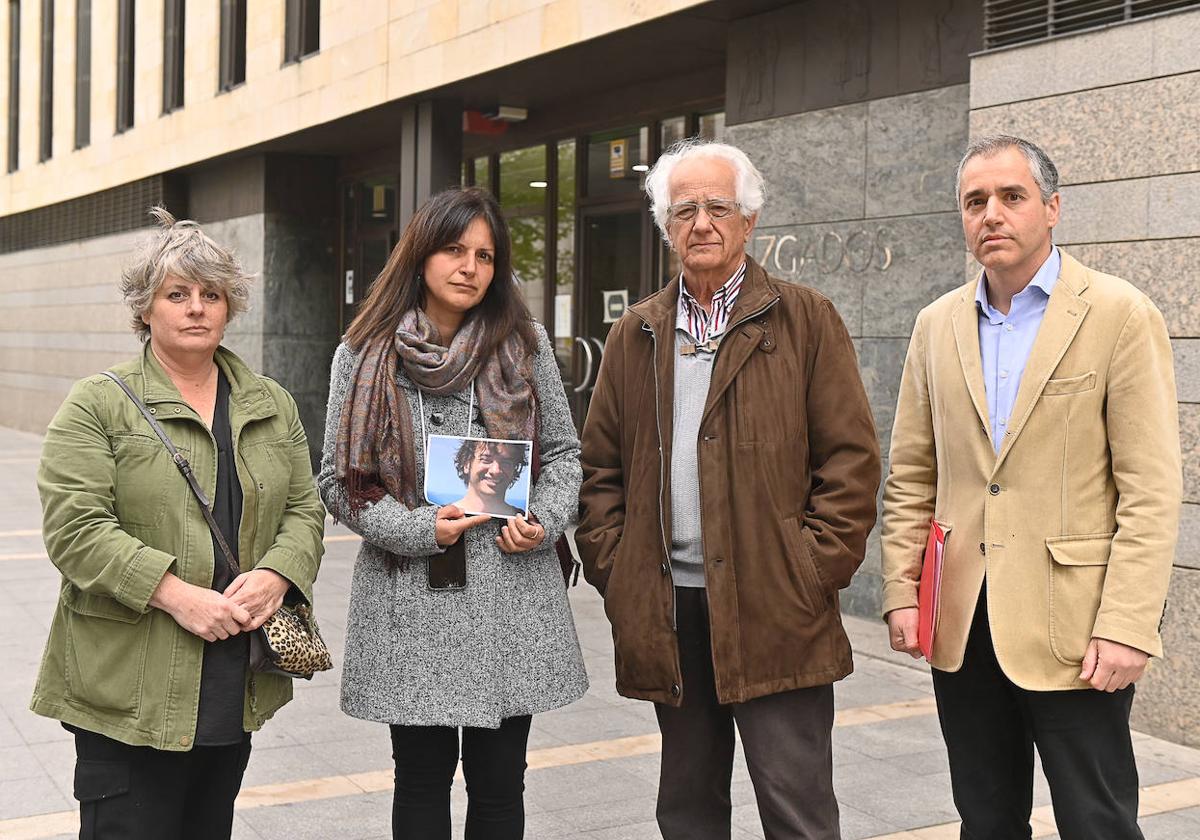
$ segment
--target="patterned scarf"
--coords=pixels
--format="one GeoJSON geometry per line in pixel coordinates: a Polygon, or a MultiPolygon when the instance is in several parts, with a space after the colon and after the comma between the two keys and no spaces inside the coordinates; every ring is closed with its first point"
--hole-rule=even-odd
{"type": "Polygon", "coordinates": [[[536,396],[533,385],[533,359],[517,333],[509,334],[491,357],[481,359],[478,350],[484,326],[477,313],[463,323],[448,348],[442,345],[439,331],[419,308],[402,316],[394,336],[375,339],[361,349],[345,398],[337,435],[335,461],[336,476],[347,490],[351,517],[389,493],[411,510],[421,504],[417,482],[417,466],[414,461],[413,420],[407,399],[395,376],[399,366],[423,392],[443,396],[460,392],[474,381],[476,396],[489,438],[530,440],[536,438],[536,396]]]}

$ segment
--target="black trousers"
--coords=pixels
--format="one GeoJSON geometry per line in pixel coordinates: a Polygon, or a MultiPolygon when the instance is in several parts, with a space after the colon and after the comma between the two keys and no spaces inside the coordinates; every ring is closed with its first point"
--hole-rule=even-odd
{"type": "Polygon", "coordinates": [[[656,818],[664,840],[729,840],[731,833],[731,779],[735,744],[734,725],[740,734],[766,840],[836,840],[840,837],[839,812],[832,781],[833,688],[831,684],[784,692],[733,705],[719,704],[715,689],[706,594],[704,589],[676,587],[678,640],[683,682],[682,707],[655,704],[663,742],[656,818]]]}
{"type": "Polygon", "coordinates": [[[231,837],[235,801],[252,748],[248,733],[241,743],[226,746],[199,746],[182,753],[128,745],[96,733],[74,729],[77,759],[74,783],[74,796],[80,803],[80,840],[218,840],[231,837]]]}
{"type": "MultiPolygon", "coordinates": [[[[520,840],[524,833],[524,806],[523,801],[526,749],[532,716],[525,715],[504,719],[498,729],[463,727],[461,753],[468,800],[465,840],[520,840]]],[[[395,787],[393,803],[393,837],[397,840],[448,840],[451,836],[450,805],[451,787],[460,756],[458,727],[392,725],[390,729],[395,767],[395,787]]]]}
{"type": "Polygon", "coordinates": [[[1013,840],[1030,838],[1035,744],[1049,785],[1059,834],[1063,840],[1141,840],[1143,836],[1137,825],[1138,779],[1129,728],[1129,718],[1134,686],[1111,694],[1094,690],[1026,691],[1006,678],[996,659],[987,616],[985,591],[981,596],[972,624],[961,671],[953,673],[933,669],[933,680],[942,731],[947,746],[955,804],[963,821],[960,837],[964,840],[1013,840]]]}

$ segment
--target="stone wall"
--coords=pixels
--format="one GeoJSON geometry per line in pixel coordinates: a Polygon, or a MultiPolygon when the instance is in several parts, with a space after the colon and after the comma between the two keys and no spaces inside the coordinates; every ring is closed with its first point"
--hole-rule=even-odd
{"type": "MultiPolygon", "coordinates": [[[[224,343],[255,369],[277,380],[294,395],[316,457],[323,434],[329,367],[338,334],[336,271],[336,172],[334,163],[319,157],[256,157],[210,167],[189,176],[190,214],[195,216],[214,240],[235,252],[246,271],[254,276],[249,309],[229,324],[224,343]]],[[[119,292],[121,272],[146,234],[146,229],[0,256],[0,385],[7,397],[0,401],[0,425],[42,433],[74,381],[136,355],[140,350],[119,292]]]]}
{"type": "MultiPolygon", "coordinates": [[[[855,340],[864,379],[878,427],[885,464],[901,369],[915,315],[924,305],[963,282],[964,244],[954,197],[954,171],[968,135],[968,85],[960,84],[728,127],[728,140],[744,149],[766,175],[768,201],[754,237],[752,252],[773,274],[814,287],[831,298],[855,340]]],[[[866,562],[842,597],[843,608],[854,614],[877,617],[881,599],[878,526],[871,535],[866,562]]]]}
{"type": "Polygon", "coordinates": [[[998,131],[1023,135],[1042,145],[1056,162],[1063,180],[1062,217],[1055,240],[1087,265],[1126,278],[1146,291],[1163,311],[1175,350],[1184,464],[1185,491],[1179,547],[1163,630],[1167,653],[1142,682],[1134,713],[1138,728],[1184,743],[1200,744],[1200,711],[1195,687],[1200,681],[1200,446],[1200,299],[1195,272],[1200,260],[1200,100],[1200,9],[975,57],[970,70],[971,136],[998,131]]]}

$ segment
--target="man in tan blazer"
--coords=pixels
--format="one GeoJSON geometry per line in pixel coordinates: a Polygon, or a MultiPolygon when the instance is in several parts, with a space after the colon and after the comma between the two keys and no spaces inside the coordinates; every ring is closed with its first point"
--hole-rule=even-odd
{"type": "Polygon", "coordinates": [[[1041,756],[1062,838],[1142,838],[1136,822],[1137,775],[1127,723],[1136,681],[1161,647],[1159,631],[1175,544],[1182,481],[1171,346],[1162,316],[1145,295],[1121,279],[1090,270],[1052,244],[1060,207],[1057,170],[1043,151],[1026,140],[999,135],[973,141],[959,166],[957,192],[967,245],[983,268],[982,275],[924,308],[916,320],[901,382],[883,509],[884,612],[894,648],[918,656],[918,600],[923,552],[932,517],[948,532],[932,654],[933,680],[964,839],[1029,838],[1034,744],[1041,756]]]}

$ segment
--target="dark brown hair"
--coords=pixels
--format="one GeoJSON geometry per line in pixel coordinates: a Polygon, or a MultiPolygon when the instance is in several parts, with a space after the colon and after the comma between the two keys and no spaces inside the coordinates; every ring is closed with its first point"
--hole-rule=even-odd
{"type": "Polygon", "coordinates": [[[487,192],[477,188],[450,188],[433,196],[417,210],[381,272],[373,282],[359,312],[344,335],[345,342],[356,352],[374,339],[392,334],[404,313],[424,305],[425,287],[422,272],[426,258],[458,240],[475,219],[482,218],[490,229],[494,244],[493,279],[484,297],[474,310],[482,318],[483,328],[480,351],[485,358],[493,353],[509,334],[517,333],[531,353],[536,353],[537,345],[530,312],[519,292],[512,270],[512,249],[508,226],[495,199],[487,192]]]}
{"type": "Polygon", "coordinates": [[[519,480],[524,468],[528,463],[526,447],[521,443],[506,444],[502,442],[484,441],[468,438],[462,442],[456,453],[454,461],[458,476],[465,484],[469,484],[469,471],[472,463],[477,454],[488,452],[494,456],[503,457],[500,449],[501,445],[511,452],[515,452],[518,460],[514,467],[511,483],[516,484],[519,480]]]}

